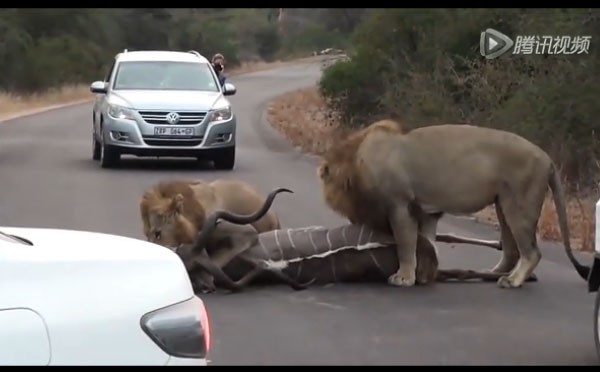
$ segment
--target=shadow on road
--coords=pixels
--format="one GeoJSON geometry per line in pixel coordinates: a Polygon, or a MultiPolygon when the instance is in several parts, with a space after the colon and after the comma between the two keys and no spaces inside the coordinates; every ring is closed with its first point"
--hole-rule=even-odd
{"type": "Polygon", "coordinates": [[[214,169],[212,162],[208,161],[199,161],[195,159],[177,158],[140,158],[122,157],[117,166],[109,169],[102,169],[99,162],[89,159],[78,159],[74,161],[74,167],[87,170],[93,169],[97,169],[105,171],[117,171],[121,170],[132,171],[176,171],[180,172],[183,171],[197,172],[201,171],[212,172],[219,171],[214,169]]]}

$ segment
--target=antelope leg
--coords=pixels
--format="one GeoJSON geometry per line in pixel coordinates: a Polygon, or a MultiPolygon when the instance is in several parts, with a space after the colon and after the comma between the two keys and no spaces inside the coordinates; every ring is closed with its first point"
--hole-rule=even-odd
{"type": "Polygon", "coordinates": [[[287,275],[280,269],[272,266],[263,261],[260,264],[264,270],[268,271],[272,273],[280,279],[291,286],[294,290],[302,290],[308,288],[316,279],[316,277],[305,283],[299,283],[287,275]]]}
{"type": "Polygon", "coordinates": [[[468,238],[451,234],[436,234],[436,241],[444,242],[449,243],[463,243],[477,245],[487,246],[493,248],[497,250],[502,250],[502,247],[500,241],[492,240],[485,240],[472,238],[468,238]]]}
{"type": "Polygon", "coordinates": [[[220,246],[219,240],[226,239],[230,240],[230,247],[224,248],[224,247],[212,255],[212,259],[216,265],[222,268],[228,264],[234,259],[252,247],[257,243],[257,238],[258,234],[254,227],[250,225],[238,225],[228,222],[221,222],[214,232],[214,242],[218,242],[214,245],[220,246]]]}
{"type": "Polygon", "coordinates": [[[256,267],[251,271],[247,273],[247,274],[237,281],[236,282],[238,285],[243,286],[247,286],[254,278],[266,270],[260,267],[256,267]]]}
{"type": "Polygon", "coordinates": [[[210,243],[220,249],[211,258],[205,249],[195,254],[185,246],[179,254],[183,260],[188,272],[194,271],[195,265],[199,265],[203,269],[196,275],[196,284],[204,291],[211,292],[217,289],[214,284],[214,277],[222,281],[228,289],[239,289],[242,287],[233,288],[235,282],[222,270],[227,264],[250,248],[255,243],[257,234],[255,229],[249,225],[242,226],[233,224],[228,222],[221,222],[216,228],[210,243]],[[223,241],[225,239],[232,243],[230,244],[219,244],[219,240],[223,241]]]}
{"type": "Polygon", "coordinates": [[[194,271],[189,274],[191,280],[193,285],[194,293],[204,293],[202,294],[211,293],[217,290],[214,284],[213,276],[211,275],[201,267],[197,267],[194,271]]]}
{"type": "Polygon", "coordinates": [[[302,290],[307,288],[317,279],[315,278],[312,279],[306,283],[299,283],[295,281],[285,274],[279,269],[274,269],[270,268],[272,269],[267,269],[271,272],[288,284],[295,290],[302,290]]]}
{"type": "Polygon", "coordinates": [[[242,286],[238,284],[229,277],[222,269],[222,268],[215,264],[209,259],[199,256],[197,256],[194,260],[196,264],[214,276],[218,280],[222,281],[224,286],[228,289],[235,291],[240,291],[242,288],[242,286]]]}
{"type": "MultiPolygon", "coordinates": [[[[456,280],[460,281],[476,279],[480,279],[483,281],[496,281],[502,276],[508,273],[497,272],[479,271],[474,270],[452,269],[446,269],[444,270],[440,269],[437,273],[436,281],[443,282],[451,280],[456,280]]],[[[526,281],[529,282],[537,282],[537,276],[532,273],[526,281]]]]}
{"type": "MultiPolygon", "coordinates": [[[[210,274],[207,270],[194,270],[198,274],[194,275],[196,284],[200,289],[204,293],[210,293],[215,291],[216,287],[214,283],[214,276],[210,274]]],[[[205,249],[204,251],[200,252],[199,256],[203,257],[206,260],[210,261],[210,258],[205,249]]]]}

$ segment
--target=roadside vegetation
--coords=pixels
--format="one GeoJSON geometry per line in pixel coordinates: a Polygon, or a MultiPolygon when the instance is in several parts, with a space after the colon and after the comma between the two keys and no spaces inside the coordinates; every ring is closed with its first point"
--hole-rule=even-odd
{"type": "MultiPolygon", "coordinates": [[[[271,123],[304,150],[318,154],[347,133],[382,118],[398,119],[408,129],[443,123],[466,123],[508,130],[524,136],[546,150],[558,165],[568,194],[570,223],[574,246],[586,250],[592,250],[594,235],[594,209],[598,194],[600,163],[600,106],[596,103],[600,94],[600,54],[594,40],[600,40],[600,10],[592,9],[376,9],[362,21],[353,32],[347,51],[350,58],[336,63],[326,69],[317,87],[284,96],[272,104],[270,112],[271,123]],[[493,28],[511,36],[543,36],[592,36],[588,53],[556,54],[506,55],[489,61],[479,54],[480,33],[487,28],[493,28]],[[326,136],[317,135],[322,130],[326,136]]],[[[542,239],[560,240],[557,218],[549,194],[540,221],[539,234],[542,239]]],[[[477,218],[497,224],[493,206],[477,214],[477,218]]]]}
{"type": "Polygon", "coordinates": [[[208,58],[217,52],[224,54],[227,60],[226,71],[227,75],[272,67],[292,59],[310,56],[315,51],[327,48],[344,48],[348,43],[351,32],[368,10],[360,9],[204,8],[175,8],[171,9],[139,8],[135,9],[79,8],[50,9],[0,8],[0,31],[2,38],[0,45],[0,104],[0,118],[39,107],[93,98],[87,87],[93,81],[103,79],[115,54],[125,50],[196,50],[208,58]]]}

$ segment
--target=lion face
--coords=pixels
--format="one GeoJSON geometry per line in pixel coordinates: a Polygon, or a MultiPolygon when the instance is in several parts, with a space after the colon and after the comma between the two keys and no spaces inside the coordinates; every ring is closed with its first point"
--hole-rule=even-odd
{"type": "Polygon", "coordinates": [[[164,246],[172,250],[182,244],[189,244],[193,242],[195,238],[195,229],[193,225],[183,214],[183,196],[177,193],[174,197],[156,201],[146,211],[147,215],[145,221],[144,232],[148,241],[164,246]]]}

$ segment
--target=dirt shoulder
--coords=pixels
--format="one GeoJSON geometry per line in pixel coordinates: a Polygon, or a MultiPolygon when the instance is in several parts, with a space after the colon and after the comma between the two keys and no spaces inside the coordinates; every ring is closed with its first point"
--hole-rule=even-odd
{"type": "MultiPolygon", "coordinates": [[[[292,92],[279,97],[270,103],[267,114],[270,125],[284,135],[297,148],[306,153],[320,155],[336,142],[346,137],[351,131],[345,128],[341,127],[337,116],[328,109],[323,99],[319,93],[317,86],[292,92]]],[[[594,213],[596,200],[590,197],[583,196],[567,195],[568,205],[567,210],[572,249],[584,251],[593,251],[595,227],[594,213]]],[[[553,241],[562,241],[556,213],[551,193],[549,192],[543,207],[538,226],[538,239],[553,241]]],[[[495,208],[490,206],[472,216],[478,221],[498,226],[495,208]]]]}
{"type": "MultiPolygon", "coordinates": [[[[79,84],[77,85],[69,85],[47,91],[43,93],[27,95],[26,96],[13,94],[8,92],[0,92],[0,122],[68,105],[87,102],[92,100],[94,96],[89,90],[89,85],[85,84],[79,84]]],[[[312,56],[308,57],[286,61],[262,62],[257,62],[245,63],[226,72],[228,77],[275,68],[301,63],[323,60],[323,56],[312,56]]]]}

